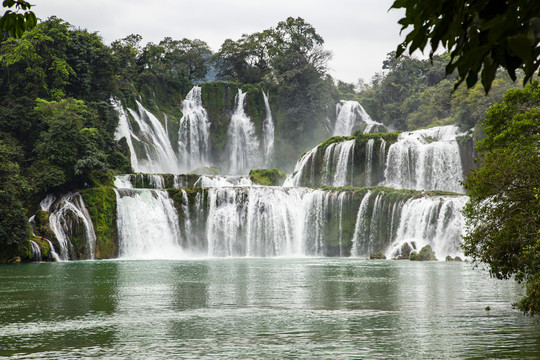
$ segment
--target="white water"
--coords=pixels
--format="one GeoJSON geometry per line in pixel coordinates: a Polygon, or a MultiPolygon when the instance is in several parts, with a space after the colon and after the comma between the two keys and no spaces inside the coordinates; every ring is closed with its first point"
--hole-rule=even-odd
{"type": "Polygon", "coordinates": [[[54,246],[50,240],[46,239],[44,239],[48,242],[50,249],[50,253],[53,260],[57,262],[61,260],[54,247],[54,246]]]}
{"type": "Polygon", "coordinates": [[[168,196],[167,192],[154,190],[134,190],[115,190],[117,201],[117,219],[119,242],[119,258],[132,259],[178,258],[184,256],[180,246],[178,216],[171,200],[168,196]]]}
{"type": "Polygon", "coordinates": [[[86,258],[90,259],[94,259],[95,255],[96,237],[92,221],[81,196],[79,193],[68,193],[62,197],[59,201],[52,206],[52,211],[49,218],[50,226],[54,233],[58,241],[60,248],[59,258],[62,260],[68,260],[70,255],[71,245],[71,236],[73,231],[78,231],[80,227],[82,230],[82,238],[78,241],[85,241],[86,245],[86,258]]]}
{"type": "Polygon", "coordinates": [[[229,175],[238,175],[247,174],[251,169],[259,167],[261,163],[260,145],[256,135],[254,125],[249,117],[245,113],[244,106],[246,94],[239,89],[236,98],[236,104],[227,133],[228,137],[227,151],[229,152],[229,175]]]}
{"type": "Polygon", "coordinates": [[[283,185],[285,187],[293,187],[300,186],[300,184],[307,176],[310,183],[314,182],[314,160],[317,154],[318,147],[315,147],[304,154],[298,161],[295,166],[293,173],[289,176],[288,176],[283,185]]]}
{"type": "Polygon", "coordinates": [[[355,128],[357,128],[359,123],[363,123],[367,125],[362,133],[370,133],[375,126],[382,126],[382,124],[373,120],[360,104],[356,101],[348,101],[342,100],[336,106],[336,121],[334,127],[333,136],[351,136],[355,128]]]}
{"type": "Polygon", "coordinates": [[[352,184],[354,153],[355,140],[348,140],[342,142],[330,144],[325,151],[323,166],[326,176],[326,183],[331,186],[347,186],[352,184]]]}
{"type": "Polygon", "coordinates": [[[265,105],[266,115],[265,119],[263,123],[263,135],[264,155],[265,167],[270,168],[273,159],[274,147],[274,124],[267,94],[264,91],[262,92],[263,96],[265,105]]]}
{"type": "Polygon", "coordinates": [[[402,206],[400,222],[395,240],[386,253],[387,258],[397,257],[400,253],[401,246],[405,243],[408,243],[412,249],[414,243],[418,252],[423,247],[427,245],[431,246],[439,260],[443,260],[448,255],[453,257],[458,256],[463,257],[463,253],[459,246],[464,228],[464,221],[462,216],[455,216],[460,213],[467,200],[465,196],[454,197],[438,197],[414,199],[409,200],[402,206]]]}
{"type": "Polygon", "coordinates": [[[372,177],[373,171],[373,155],[374,139],[369,139],[366,144],[366,151],[365,172],[366,179],[365,182],[366,186],[372,186],[374,182],[373,181],[372,177]]]}
{"type": "Polygon", "coordinates": [[[367,223],[368,220],[367,213],[368,204],[371,194],[369,190],[364,196],[361,202],[358,210],[352,242],[351,255],[356,256],[362,255],[359,252],[359,243],[362,237],[368,234],[367,223]]]}
{"type": "Polygon", "coordinates": [[[150,173],[179,173],[179,167],[178,160],[168,137],[167,133],[162,124],[154,115],[147,110],[137,101],[137,111],[130,109],[124,110],[120,104],[116,103],[116,107],[119,114],[119,125],[115,134],[115,138],[119,140],[125,136],[130,150],[132,168],[135,172],[150,173]],[[130,122],[130,116],[139,129],[136,132],[130,122]]]}
{"type": "Polygon", "coordinates": [[[42,259],[42,254],[40,245],[35,242],[36,241],[30,240],[31,250],[32,256],[32,260],[35,261],[41,261],[42,259]]]}
{"type": "Polygon", "coordinates": [[[396,188],[427,190],[440,190],[464,193],[461,183],[463,179],[463,171],[459,149],[456,137],[462,134],[456,126],[443,126],[400,134],[397,142],[391,145],[388,151],[385,170],[385,185],[396,188]]]}
{"type": "MultiPolygon", "coordinates": [[[[463,179],[463,170],[459,146],[456,138],[461,135],[457,126],[443,126],[434,128],[414,131],[400,134],[397,141],[386,150],[387,142],[380,138],[380,145],[375,147],[375,139],[369,139],[366,143],[364,166],[365,172],[365,182],[360,184],[355,182],[354,186],[373,186],[382,185],[400,189],[437,190],[464,193],[461,183],[463,179]],[[384,180],[375,175],[375,170],[382,171],[382,163],[384,163],[384,180]],[[375,151],[379,162],[374,162],[375,151]]],[[[285,186],[320,186],[324,185],[333,186],[347,186],[352,184],[354,140],[349,140],[344,142],[329,145],[322,156],[316,147],[307,152],[297,163],[293,172],[286,181],[285,186]],[[322,161],[320,177],[322,180],[317,181],[318,176],[315,172],[316,164],[322,161]],[[347,165],[337,167],[336,164],[347,165]]]]}
{"type": "Polygon", "coordinates": [[[182,103],[182,110],[183,116],[180,121],[178,144],[178,151],[180,162],[180,171],[185,172],[198,168],[209,166],[210,142],[210,124],[208,115],[202,104],[201,91],[201,87],[195,85],[182,103]]]}
{"type": "Polygon", "coordinates": [[[240,256],[272,257],[279,256],[324,256],[329,252],[338,255],[366,256],[372,252],[384,250],[383,244],[387,244],[393,253],[405,242],[415,241],[418,246],[431,245],[440,256],[461,254],[458,247],[463,222],[460,210],[464,203],[463,197],[443,197],[415,199],[388,205],[388,198],[382,193],[367,192],[357,207],[353,238],[344,240],[342,232],[345,210],[352,198],[345,192],[336,192],[298,188],[241,186],[237,187],[207,187],[207,198],[201,190],[190,204],[187,193],[182,189],[181,218],[177,213],[167,192],[147,189],[129,190],[117,190],[117,213],[120,243],[120,258],[180,258],[194,256],[223,257],[240,256]],[[335,251],[327,247],[328,236],[336,237],[335,251]],[[331,233],[332,223],[336,222],[339,234],[331,233]]]}

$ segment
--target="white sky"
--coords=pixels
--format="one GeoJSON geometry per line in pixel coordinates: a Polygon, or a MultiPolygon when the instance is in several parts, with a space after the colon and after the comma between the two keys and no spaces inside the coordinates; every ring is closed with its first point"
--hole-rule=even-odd
{"type": "Polygon", "coordinates": [[[198,38],[206,42],[216,52],[226,38],[236,40],[244,33],[251,33],[274,27],[289,16],[302,18],[313,26],[325,41],[325,48],[333,53],[333,59],[330,63],[330,73],[334,78],[354,83],[361,77],[368,83],[376,72],[380,72],[387,53],[395,49],[401,38],[399,34],[400,26],[396,23],[402,16],[402,12],[394,10],[388,11],[394,0],[230,0],[226,1],[210,0],[187,1],[179,0],[35,0],[33,9],[39,19],[45,20],[53,14],[75,26],[99,33],[107,44],[131,34],[140,34],[143,38],[143,45],[150,41],[156,43],[167,36],[177,39],[187,38],[192,39],[198,38]]]}

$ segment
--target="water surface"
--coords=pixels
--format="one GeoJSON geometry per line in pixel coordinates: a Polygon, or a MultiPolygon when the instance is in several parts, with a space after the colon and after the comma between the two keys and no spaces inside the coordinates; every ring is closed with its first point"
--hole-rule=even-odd
{"type": "Polygon", "coordinates": [[[441,358],[540,359],[540,322],[525,316],[510,306],[520,297],[522,288],[511,281],[497,281],[466,263],[390,261],[370,261],[355,259],[312,258],[308,259],[221,259],[170,261],[97,261],[31,264],[16,266],[0,266],[0,356],[20,359],[32,358],[77,359],[92,357],[114,359],[265,359],[441,358]]]}

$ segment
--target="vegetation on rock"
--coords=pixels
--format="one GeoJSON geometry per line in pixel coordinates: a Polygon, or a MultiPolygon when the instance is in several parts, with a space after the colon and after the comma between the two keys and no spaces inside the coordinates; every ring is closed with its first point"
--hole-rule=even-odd
{"type": "Polygon", "coordinates": [[[258,185],[273,186],[281,186],[285,180],[286,174],[282,171],[278,169],[255,169],[250,171],[249,175],[250,179],[253,183],[258,185]]]}

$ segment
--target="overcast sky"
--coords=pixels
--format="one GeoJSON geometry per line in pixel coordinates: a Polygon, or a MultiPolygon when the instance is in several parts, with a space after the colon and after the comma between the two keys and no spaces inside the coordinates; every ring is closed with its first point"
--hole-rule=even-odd
{"type": "Polygon", "coordinates": [[[325,48],[333,53],[333,58],[330,64],[330,73],[334,78],[349,82],[356,83],[360,77],[369,82],[375,73],[381,71],[382,63],[387,53],[394,50],[400,41],[398,20],[402,17],[402,13],[395,10],[388,11],[393,0],[204,0],[187,1],[181,0],[36,0],[34,10],[39,19],[45,20],[53,14],[77,27],[85,28],[92,32],[98,32],[107,44],[131,34],[140,34],[143,38],[143,44],[150,42],[156,43],[167,36],[177,39],[187,38],[192,39],[198,38],[206,42],[216,52],[226,38],[236,40],[244,33],[251,33],[274,27],[289,16],[302,18],[313,26],[325,41],[325,48]]]}

